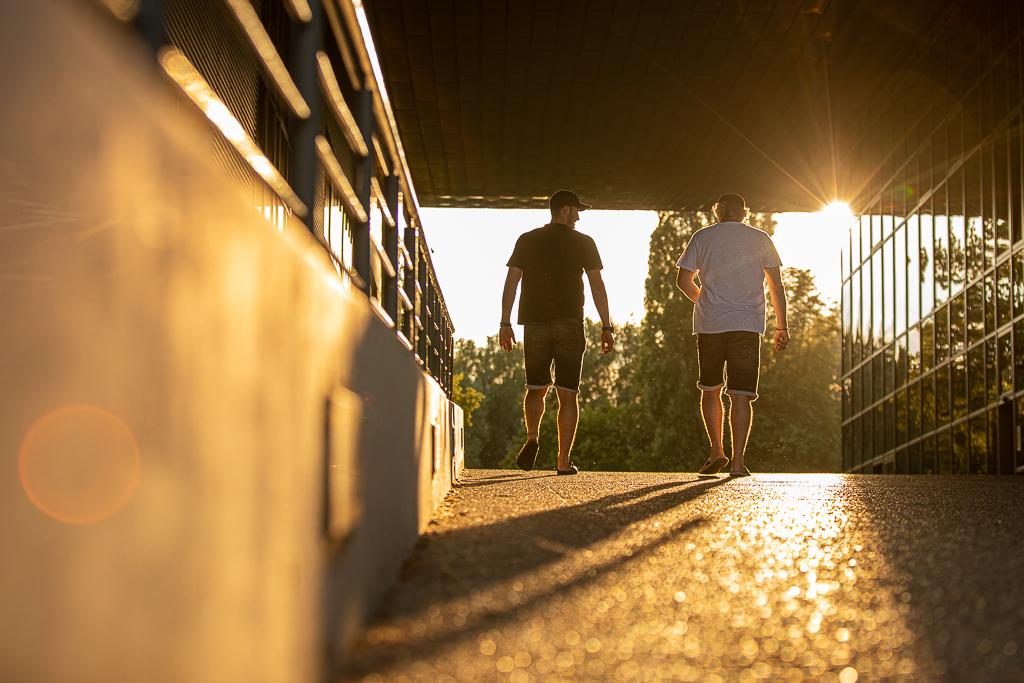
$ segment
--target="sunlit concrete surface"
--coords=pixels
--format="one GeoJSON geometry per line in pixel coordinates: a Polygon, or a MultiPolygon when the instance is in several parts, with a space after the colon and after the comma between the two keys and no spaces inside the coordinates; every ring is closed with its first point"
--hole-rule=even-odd
{"type": "Polygon", "coordinates": [[[746,480],[702,479],[686,474],[584,473],[577,477],[554,477],[552,472],[474,471],[468,471],[406,566],[381,615],[356,648],[347,680],[787,680],[863,681],[881,679],[987,681],[1024,679],[1024,480],[995,478],[821,475],[757,475],[746,480]]]}

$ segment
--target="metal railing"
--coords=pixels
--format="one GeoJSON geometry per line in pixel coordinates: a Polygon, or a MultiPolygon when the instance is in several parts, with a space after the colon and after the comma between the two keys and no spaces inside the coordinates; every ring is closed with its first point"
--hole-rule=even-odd
{"type": "Polygon", "coordinates": [[[281,230],[298,221],[319,240],[338,273],[364,292],[372,309],[450,396],[452,385],[453,328],[422,231],[418,203],[361,4],[353,0],[93,0],[119,20],[134,25],[149,43],[165,72],[219,130],[218,147],[229,171],[249,185],[256,207],[281,230]]]}

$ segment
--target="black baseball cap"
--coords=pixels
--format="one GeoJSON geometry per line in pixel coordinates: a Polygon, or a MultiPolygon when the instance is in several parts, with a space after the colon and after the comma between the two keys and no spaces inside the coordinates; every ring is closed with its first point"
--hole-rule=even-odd
{"type": "Polygon", "coordinates": [[[746,210],[747,206],[744,199],[741,195],[733,193],[728,193],[721,196],[716,203],[719,206],[733,208],[737,210],[746,210]]]}
{"type": "Polygon", "coordinates": [[[549,209],[554,212],[565,206],[571,206],[581,210],[591,209],[591,205],[581,202],[577,194],[571,191],[559,189],[550,196],[549,203],[549,209]]]}

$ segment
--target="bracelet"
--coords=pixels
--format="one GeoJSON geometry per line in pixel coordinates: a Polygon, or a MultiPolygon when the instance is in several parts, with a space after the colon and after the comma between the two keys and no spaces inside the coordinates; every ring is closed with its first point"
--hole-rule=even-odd
{"type": "Polygon", "coordinates": [[[614,327],[612,326],[602,326],[602,331],[610,331],[608,332],[614,331],[614,327]]]}
{"type": "Polygon", "coordinates": [[[787,327],[776,327],[775,330],[778,331],[788,331],[789,328],[787,327]]]}
{"type": "Polygon", "coordinates": [[[500,322],[499,325],[501,327],[512,327],[512,326],[511,322],[500,322]]]}

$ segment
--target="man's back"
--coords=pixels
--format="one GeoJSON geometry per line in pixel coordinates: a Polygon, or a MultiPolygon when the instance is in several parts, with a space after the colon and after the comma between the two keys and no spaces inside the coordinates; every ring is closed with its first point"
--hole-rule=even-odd
{"type": "Polygon", "coordinates": [[[592,238],[575,230],[569,226],[553,223],[522,234],[507,265],[523,270],[522,289],[518,320],[520,324],[565,319],[583,319],[583,272],[602,268],[597,248],[592,238]]]}
{"type": "Polygon", "coordinates": [[[718,333],[730,331],[749,331],[763,334],[765,326],[764,268],[781,266],[781,261],[769,236],[762,231],[740,222],[722,222],[699,230],[693,235],[677,265],[698,274],[701,282],[701,293],[694,310],[694,333],[718,333]]]}

